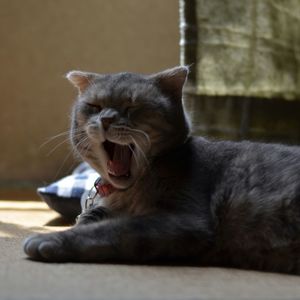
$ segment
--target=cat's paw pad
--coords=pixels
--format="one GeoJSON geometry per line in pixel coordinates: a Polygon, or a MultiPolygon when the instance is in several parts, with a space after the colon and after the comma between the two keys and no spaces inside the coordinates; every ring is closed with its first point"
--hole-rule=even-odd
{"type": "Polygon", "coordinates": [[[65,254],[62,241],[58,234],[38,234],[36,235],[30,236],[24,241],[23,246],[24,252],[31,258],[35,260],[48,261],[63,261],[66,255],[65,254]]]}

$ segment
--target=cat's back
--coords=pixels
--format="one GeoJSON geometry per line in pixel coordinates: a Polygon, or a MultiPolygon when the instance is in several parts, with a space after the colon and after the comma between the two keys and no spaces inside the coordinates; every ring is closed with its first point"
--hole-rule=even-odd
{"type": "Polygon", "coordinates": [[[300,147],[275,144],[256,143],[250,142],[213,141],[200,137],[190,137],[185,144],[163,156],[158,159],[155,164],[156,175],[160,183],[169,188],[173,195],[181,195],[183,191],[192,200],[196,202],[208,201],[213,206],[217,206],[221,202],[235,202],[238,198],[241,203],[262,201],[264,203],[268,202],[273,203],[279,202],[284,198],[293,199],[299,194],[300,198],[300,147]]]}
{"type": "Polygon", "coordinates": [[[224,141],[207,141],[205,146],[201,140],[197,138],[193,140],[196,146],[200,151],[201,147],[207,151],[206,158],[208,163],[216,174],[219,174],[219,178],[227,182],[233,180],[239,181],[244,178],[249,179],[247,183],[251,183],[251,178],[255,181],[260,181],[263,185],[274,181],[278,182],[281,181],[287,183],[300,177],[300,147],[277,144],[259,143],[247,141],[238,142],[224,141]]]}
{"type": "Polygon", "coordinates": [[[211,147],[215,153],[215,159],[220,169],[218,180],[215,184],[215,193],[212,200],[218,203],[222,202],[227,202],[235,204],[241,204],[245,203],[248,208],[250,203],[255,206],[264,208],[267,205],[276,206],[281,206],[284,200],[288,203],[299,197],[300,200],[300,147],[296,146],[289,146],[277,144],[255,143],[246,141],[244,142],[214,142],[211,147]]]}
{"type": "MultiPolygon", "coordinates": [[[[232,143],[232,147],[235,148],[236,154],[226,163],[225,157],[223,173],[212,195],[211,202],[211,209],[219,242],[223,249],[232,249],[235,254],[237,249],[250,248],[255,249],[272,248],[280,244],[284,247],[289,247],[291,240],[300,235],[300,148],[296,146],[288,146],[276,144],[270,144],[246,142],[239,143],[232,143]]],[[[215,147],[221,152],[225,144],[216,141],[215,147]]]]}
{"type": "MultiPolygon", "coordinates": [[[[278,194],[279,190],[287,192],[289,188],[295,189],[300,183],[300,147],[296,146],[291,146],[276,144],[256,143],[245,141],[247,142],[232,143],[232,147],[234,147],[235,155],[231,157],[231,160],[227,160],[227,156],[220,154],[221,160],[223,160],[224,174],[224,181],[231,186],[235,186],[235,182],[239,184],[240,189],[245,188],[244,192],[252,193],[256,190],[266,195],[270,195],[274,192],[278,194]]],[[[221,153],[224,144],[220,143],[217,147],[219,147],[221,153]]]]}

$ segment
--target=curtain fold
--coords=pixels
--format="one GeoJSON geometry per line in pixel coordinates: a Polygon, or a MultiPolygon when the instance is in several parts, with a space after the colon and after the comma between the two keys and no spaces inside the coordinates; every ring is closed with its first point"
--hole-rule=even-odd
{"type": "Polygon", "coordinates": [[[193,64],[193,75],[186,88],[197,95],[218,96],[237,96],[267,98],[280,98],[290,100],[300,100],[300,0],[186,0],[180,0],[181,15],[181,64],[193,64]]]}

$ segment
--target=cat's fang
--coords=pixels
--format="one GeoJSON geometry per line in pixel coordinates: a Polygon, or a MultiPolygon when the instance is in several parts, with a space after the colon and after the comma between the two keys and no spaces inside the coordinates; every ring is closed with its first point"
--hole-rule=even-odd
{"type": "Polygon", "coordinates": [[[134,145],[123,145],[115,143],[108,141],[103,142],[103,146],[108,156],[107,167],[107,171],[109,175],[113,178],[118,179],[128,179],[131,175],[131,162],[134,149],[134,145]]]}
{"type": "Polygon", "coordinates": [[[108,155],[109,159],[112,159],[113,157],[115,143],[113,143],[107,140],[106,139],[103,143],[103,146],[105,150],[108,155]]]}
{"type": "Polygon", "coordinates": [[[107,140],[106,139],[103,143],[103,146],[110,160],[120,160],[124,161],[125,158],[131,159],[135,147],[133,144],[123,145],[111,142],[107,140]]]}

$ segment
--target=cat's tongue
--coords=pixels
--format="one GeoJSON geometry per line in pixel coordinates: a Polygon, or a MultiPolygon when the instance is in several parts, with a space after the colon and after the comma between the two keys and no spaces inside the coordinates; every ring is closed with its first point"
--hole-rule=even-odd
{"type": "Polygon", "coordinates": [[[121,176],[125,176],[129,175],[131,159],[131,152],[130,147],[116,144],[114,146],[113,158],[112,159],[108,161],[107,165],[108,171],[111,175],[119,177],[121,176]]]}

